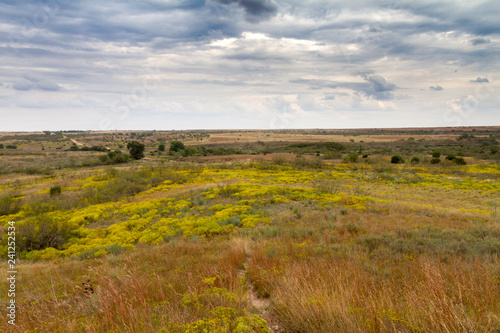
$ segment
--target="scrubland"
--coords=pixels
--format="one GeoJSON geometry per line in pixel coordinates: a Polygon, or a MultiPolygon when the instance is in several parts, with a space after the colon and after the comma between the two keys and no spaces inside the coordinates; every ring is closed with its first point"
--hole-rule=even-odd
{"type": "MultiPolygon", "coordinates": [[[[92,165],[81,165],[82,152],[63,152],[46,165],[33,165],[39,172],[29,172],[25,166],[12,164],[0,179],[0,222],[3,226],[0,254],[7,262],[6,229],[9,221],[15,221],[18,276],[16,298],[18,312],[16,331],[23,332],[500,332],[500,221],[499,212],[500,168],[495,160],[483,160],[476,156],[464,156],[468,165],[459,165],[443,158],[440,164],[431,164],[429,153],[421,152],[421,163],[413,163],[404,155],[406,163],[392,164],[381,146],[369,147],[371,154],[356,161],[348,159],[349,148],[332,151],[339,159],[324,159],[329,147],[294,144],[285,150],[265,152],[250,161],[222,162],[216,158],[206,161],[153,153],[145,159],[111,166],[98,163],[96,152],[85,152],[85,158],[95,158],[92,165]],[[74,154],[76,162],[68,164],[63,154],[74,154]]],[[[0,297],[6,305],[8,284],[5,279],[0,282],[0,297]]],[[[1,331],[13,330],[2,314],[1,331]]],[[[1,157],[10,161],[21,158],[12,153],[1,157]]],[[[464,142],[462,150],[472,149],[464,142]]],[[[442,146],[443,151],[456,149],[442,146]]]]}

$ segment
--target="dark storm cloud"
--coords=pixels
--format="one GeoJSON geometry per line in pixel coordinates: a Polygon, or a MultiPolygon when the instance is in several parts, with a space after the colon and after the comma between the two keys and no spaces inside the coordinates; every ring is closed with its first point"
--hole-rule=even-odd
{"type": "MultiPolygon", "coordinates": [[[[92,40],[106,42],[121,42],[136,46],[148,46],[154,49],[170,48],[180,44],[192,43],[217,37],[215,32],[220,32],[224,36],[235,36],[242,32],[232,11],[212,3],[208,4],[203,0],[177,1],[166,1],[154,0],[135,2],[126,2],[114,0],[104,2],[91,0],[79,2],[71,2],[65,1],[57,5],[57,9],[50,12],[44,11],[44,2],[34,2],[21,5],[15,3],[4,7],[0,13],[0,22],[13,24],[17,27],[8,33],[0,34],[0,41],[5,41],[12,47],[19,47],[39,45],[65,49],[70,45],[85,44],[92,40]],[[41,23],[36,21],[33,17],[40,17],[41,23]]],[[[255,10],[247,12],[251,15],[258,14],[255,10]]]]}
{"type": "Polygon", "coordinates": [[[486,44],[490,43],[490,39],[480,38],[476,38],[471,40],[470,41],[473,46],[484,44],[486,44]]]}
{"type": "Polygon", "coordinates": [[[470,80],[470,82],[483,83],[487,83],[490,81],[486,78],[478,77],[474,80],[470,80]]]}
{"type": "Polygon", "coordinates": [[[443,87],[439,86],[430,86],[429,89],[435,91],[439,91],[443,90],[443,87]]]}
{"type": "Polygon", "coordinates": [[[257,22],[268,19],[275,15],[278,10],[278,6],[271,0],[216,0],[220,3],[226,5],[237,4],[242,7],[245,11],[246,15],[246,19],[250,22],[257,22]]]}
{"type": "Polygon", "coordinates": [[[292,83],[309,85],[312,90],[327,88],[345,88],[350,89],[358,93],[362,93],[367,97],[377,100],[391,100],[396,98],[392,92],[399,88],[394,84],[389,82],[383,77],[379,75],[370,75],[362,73],[360,76],[367,82],[343,82],[323,80],[318,80],[296,79],[289,81],[292,83]]]}

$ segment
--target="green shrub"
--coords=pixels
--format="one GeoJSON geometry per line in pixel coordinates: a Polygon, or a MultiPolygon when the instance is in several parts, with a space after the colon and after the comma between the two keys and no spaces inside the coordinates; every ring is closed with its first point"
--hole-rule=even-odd
{"type": "Polygon", "coordinates": [[[104,164],[104,163],[108,163],[109,161],[109,159],[107,155],[100,155],[98,158],[100,162],[104,164]]]}
{"type": "Polygon", "coordinates": [[[20,252],[26,251],[41,250],[50,247],[61,249],[62,247],[69,239],[73,230],[71,225],[53,220],[46,215],[42,215],[35,219],[31,219],[18,226],[19,237],[17,239],[20,252]]]}
{"type": "Polygon", "coordinates": [[[344,157],[343,160],[345,162],[354,163],[358,162],[358,154],[354,153],[352,153],[344,157]]]}
{"type": "Polygon", "coordinates": [[[50,196],[54,196],[59,195],[61,194],[62,190],[61,186],[56,185],[56,186],[51,187],[49,191],[50,195],[50,196]]]}
{"type": "Polygon", "coordinates": [[[446,156],[446,160],[452,161],[456,158],[455,155],[451,154],[449,154],[446,156]]]}
{"type": "Polygon", "coordinates": [[[402,157],[397,155],[393,155],[395,156],[392,156],[391,161],[392,164],[399,164],[404,163],[404,161],[402,157]]]}
{"type": "Polygon", "coordinates": [[[420,160],[419,158],[415,156],[415,158],[414,156],[411,160],[411,164],[417,164],[421,161],[420,160]]]}
{"type": "Polygon", "coordinates": [[[235,226],[236,227],[240,227],[241,225],[241,218],[238,216],[233,216],[228,219],[227,220],[218,222],[218,224],[223,226],[228,225],[230,224],[235,226]]]}
{"type": "Polygon", "coordinates": [[[323,159],[337,159],[342,157],[341,153],[340,152],[336,152],[328,151],[323,154],[323,159]]]}
{"type": "Polygon", "coordinates": [[[277,155],[273,155],[272,159],[272,163],[276,165],[283,165],[287,163],[287,160],[285,156],[281,154],[277,155]]]}
{"type": "Polygon", "coordinates": [[[431,159],[430,162],[432,164],[439,164],[441,162],[440,158],[436,157],[435,157],[431,159]]]}
{"type": "Polygon", "coordinates": [[[10,194],[0,196],[0,216],[4,215],[8,215],[17,213],[20,209],[21,205],[21,200],[17,198],[15,194],[9,193],[10,194]]]}
{"type": "Polygon", "coordinates": [[[442,154],[438,151],[436,150],[432,152],[432,157],[435,158],[439,158],[441,155],[442,154]]]}
{"type": "Polygon", "coordinates": [[[50,169],[46,168],[31,167],[27,167],[18,171],[25,173],[29,175],[33,175],[37,174],[44,175],[48,175],[52,174],[52,171],[50,169]]]}
{"type": "Polygon", "coordinates": [[[194,156],[196,153],[196,149],[191,147],[187,147],[185,148],[184,149],[183,156],[186,157],[190,156],[194,156]]]}
{"type": "Polygon", "coordinates": [[[159,144],[158,147],[158,151],[162,151],[161,152],[165,151],[165,144],[159,144]]]}
{"type": "Polygon", "coordinates": [[[457,157],[452,161],[458,165],[466,165],[466,162],[463,157],[457,157]]]}
{"type": "Polygon", "coordinates": [[[308,159],[302,156],[297,156],[291,163],[294,168],[302,169],[303,168],[322,168],[323,164],[322,160],[319,158],[314,158],[308,159]]]}
{"type": "Polygon", "coordinates": [[[121,151],[117,150],[116,151],[112,151],[108,152],[107,156],[108,160],[107,163],[110,164],[116,164],[125,163],[129,161],[130,157],[130,155],[122,153],[121,151]]]}
{"type": "Polygon", "coordinates": [[[172,152],[177,152],[185,149],[185,145],[180,141],[172,141],[170,145],[169,151],[172,152]]]}

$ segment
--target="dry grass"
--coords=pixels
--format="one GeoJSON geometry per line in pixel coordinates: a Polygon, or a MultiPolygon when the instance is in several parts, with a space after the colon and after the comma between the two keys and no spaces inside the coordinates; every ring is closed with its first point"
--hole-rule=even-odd
{"type": "Polygon", "coordinates": [[[293,253],[282,248],[278,250],[280,259],[270,258],[260,250],[251,256],[251,270],[254,281],[266,295],[270,295],[274,310],[286,332],[497,332],[500,323],[498,296],[500,285],[495,277],[499,270],[495,263],[496,257],[489,261],[470,260],[454,257],[445,262],[425,257],[403,260],[384,259],[370,260],[361,253],[350,253],[347,258],[340,256],[321,258],[298,252],[293,253]]]}
{"type": "MultiPolygon", "coordinates": [[[[17,298],[18,306],[17,331],[58,332],[156,332],[163,327],[170,325],[187,324],[205,317],[209,311],[219,306],[232,307],[242,314],[247,305],[245,297],[245,290],[238,276],[238,272],[242,267],[246,256],[244,244],[232,241],[218,242],[191,242],[181,241],[153,248],[146,248],[127,255],[110,256],[102,260],[32,263],[18,265],[19,277],[17,287],[20,292],[17,298]],[[186,305],[186,297],[194,299],[199,298],[200,306],[186,305]],[[206,293],[211,287],[216,288],[214,294],[206,293]],[[213,278],[211,284],[202,280],[213,278]]],[[[2,316],[1,330],[6,332],[9,328],[5,316],[2,316]]],[[[6,290],[2,284],[1,294],[6,296],[6,290]]]]}

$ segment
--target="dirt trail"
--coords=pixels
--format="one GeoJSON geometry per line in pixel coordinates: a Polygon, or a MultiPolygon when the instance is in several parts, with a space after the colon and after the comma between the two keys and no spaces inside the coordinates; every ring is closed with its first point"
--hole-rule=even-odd
{"type": "MultiPolygon", "coordinates": [[[[83,146],[85,145],[81,143],[74,139],[66,137],[67,136],[63,136],[63,138],[68,139],[74,144],[78,146],[83,146]]],[[[108,147],[104,147],[108,150],[111,151],[112,149],[108,147]]]]}
{"type": "Polygon", "coordinates": [[[282,333],[284,331],[277,322],[270,309],[271,303],[270,299],[266,298],[259,297],[253,285],[250,280],[246,278],[245,273],[248,269],[248,259],[246,259],[244,263],[244,269],[239,270],[238,276],[245,279],[245,283],[247,287],[247,298],[252,307],[258,310],[259,316],[263,318],[267,322],[267,326],[270,332],[278,332],[282,333]]]}
{"type": "Polygon", "coordinates": [[[63,138],[68,139],[73,143],[78,146],[83,146],[83,144],[79,142],[74,139],[70,138],[68,138],[65,136],[63,136],[63,138]]]}

